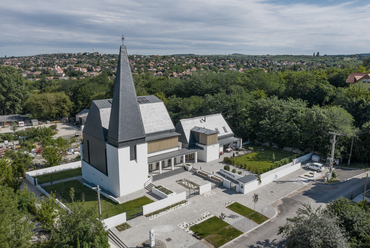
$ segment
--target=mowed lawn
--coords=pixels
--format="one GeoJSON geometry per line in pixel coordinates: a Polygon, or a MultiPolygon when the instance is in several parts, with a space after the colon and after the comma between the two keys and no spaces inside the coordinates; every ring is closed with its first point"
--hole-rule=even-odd
{"type": "Polygon", "coordinates": [[[83,175],[82,174],[82,169],[80,168],[75,168],[77,169],[73,169],[59,172],[46,174],[38,176],[35,177],[38,179],[38,183],[41,184],[53,181],[54,182],[60,180],[74,177],[83,175]]]}
{"type": "Polygon", "coordinates": [[[264,222],[269,219],[269,218],[247,207],[237,202],[236,202],[226,207],[233,211],[255,222],[258,224],[260,224],[264,222]]]}
{"type": "Polygon", "coordinates": [[[241,163],[246,164],[252,167],[257,167],[262,169],[266,168],[270,168],[271,164],[272,163],[280,160],[287,157],[294,155],[294,153],[289,152],[282,150],[274,149],[266,147],[254,146],[248,146],[254,148],[254,152],[241,156],[236,158],[235,161],[241,163]]]}
{"type": "Polygon", "coordinates": [[[241,231],[233,227],[226,222],[215,216],[191,227],[190,230],[194,232],[198,237],[203,238],[216,247],[219,247],[241,235],[242,233],[241,231]]]}
{"type": "MultiPolygon", "coordinates": [[[[71,204],[72,200],[70,196],[70,189],[74,188],[75,191],[74,196],[74,201],[82,201],[82,196],[84,192],[85,204],[88,206],[93,206],[98,208],[97,192],[87,187],[77,180],[73,180],[71,181],[55,184],[48,186],[43,187],[48,193],[53,192],[57,194],[62,197],[63,203],[65,203],[67,207],[71,204]]],[[[118,204],[108,199],[101,195],[102,215],[103,219],[111,217],[121,213],[126,212],[128,218],[135,213],[129,211],[131,211],[140,208],[144,205],[148,204],[154,201],[145,196],[120,204],[118,204]]]]}

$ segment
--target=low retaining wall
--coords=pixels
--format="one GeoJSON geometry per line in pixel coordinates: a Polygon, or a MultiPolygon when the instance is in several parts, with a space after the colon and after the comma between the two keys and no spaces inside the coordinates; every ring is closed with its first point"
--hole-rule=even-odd
{"type": "MultiPolygon", "coordinates": [[[[105,193],[102,191],[100,191],[100,194],[113,201],[119,204],[120,204],[122,203],[117,200],[117,199],[110,195],[105,193]]],[[[97,192],[97,189],[92,189],[94,188],[90,185],[85,183],[82,184],[93,190],[97,192]]]]}
{"type": "Polygon", "coordinates": [[[57,172],[64,171],[72,169],[80,168],[81,166],[81,161],[76,161],[78,162],[74,162],[66,164],[55,166],[37,170],[26,172],[26,179],[33,185],[35,185],[35,177],[43,175],[57,172]]]}
{"type": "MultiPolygon", "coordinates": [[[[43,193],[46,197],[50,198],[49,192],[48,194],[41,186],[37,185],[36,188],[43,193]]],[[[57,199],[55,199],[56,203],[60,205],[61,207],[69,210],[67,206],[66,206],[61,202],[57,199]]]]}
{"type": "Polygon", "coordinates": [[[220,169],[220,173],[224,175],[234,179],[236,180],[242,177],[244,177],[240,175],[236,173],[235,173],[222,169],[220,169]]]}
{"type": "MultiPolygon", "coordinates": [[[[176,194],[176,193],[171,190],[172,192],[172,193],[168,195],[163,192],[160,190],[154,187],[151,189],[152,193],[153,193],[163,199],[169,197],[170,197],[176,194]]],[[[168,191],[169,189],[161,185],[162,187],[167,189],[168,191]]]]}
{"type": "Polygon", "coordinates": [[[199,194],[203,194],[207,192],[212,190],[212,186],[211,183],[206,183],[208,184],[202,185],[199,187],[199,194]]]}
{"type": "Polygon", "coordinates": [[[127,221],[126,216],[126,212],[124,212],[124,213],[116,215],[112,217],[102,220],[102,221],[105,226],[105,228],[106,230],[121,224],[126,222],[127,221]]]}
{"type": "Polygon", "coordinates": [[[148,214],[167,207],[176,203],[186,200],[186,192],[182,192],[182,193],[177,194],[167,198],[151,203],[143,206],[143,215],[147,215],[148,214]]]}

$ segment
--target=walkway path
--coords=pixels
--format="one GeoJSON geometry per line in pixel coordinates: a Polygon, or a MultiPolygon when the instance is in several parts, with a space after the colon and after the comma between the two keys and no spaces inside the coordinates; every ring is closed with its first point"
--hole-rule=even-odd
{"type": "MultiPolygon", "coordinates": [[[[236,213],[226,208],[224,204],[230,201],[236,201],[244,205],[253,209],[252,195],[256,192],[259,196],[259,200],[256,206],[256,210],[261,212],[269,217],[275,216],[275,211],[270,204],[308,184],[302,181],[299,177],[304,172],[303,168],[287,176],[245,195],[237,193],[235,191],[224,188],[217,188],[213,190],[215,194],[206,198],[206,197],[199,195],[189,199],[190,204],[184,207],[149,221],[145,216],[138,217],[127,222],[132,228],[120,233],[117,229],[112,228],[112,231],[130,247],[136,247],[137,244],[147,239],[149,230],[153,228],[156,233],[156,237],[166,243],[167,247],[206,247],[204,244],[180,228],[178,224],[185,222],[189,223],[196,220],[201,217],[201,214],[208,211],[218,217],[222,213],[226,214],[225,221],[230,224],[239,228],[244,232],[247,232],[255,227],[255,225],[236,213]]],[[[156,184],[169,185],[170,189],[179,193],[187,190],[181,186],[175,186],[175,181],[182,178],[186,178],[199,182],[199,178],[189,172],[185,172],[172,177],[156,181],[156,184]]]]}

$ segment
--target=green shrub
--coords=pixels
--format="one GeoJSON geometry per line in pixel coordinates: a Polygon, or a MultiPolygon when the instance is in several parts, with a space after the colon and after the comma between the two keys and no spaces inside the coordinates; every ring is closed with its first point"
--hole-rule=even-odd
{"type": "Polygon", "coordinates": [[[332,173],[332,178],[337,178],[337,174],[335,170],[333,170],[332,173]]]}
{"type": "Polygon", "coordinates": [[[235,168],[231,171],[234,173],[236,173],[236,169],[235,168]]]}
{"type": "Polygon", "coordinates": [[[229,165],[225,165],[224,168],[224,170],[230,171],[230,166],[229,165]]]}
{"type": "Polygon", "coordinates": [[[242,171],[238,171],[238,174],[241,175],[242,173],[242,171]]]}

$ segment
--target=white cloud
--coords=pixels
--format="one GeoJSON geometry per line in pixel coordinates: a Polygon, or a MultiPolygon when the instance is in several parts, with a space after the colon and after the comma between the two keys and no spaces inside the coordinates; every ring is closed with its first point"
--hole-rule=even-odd
{"type": "Polygon", "coordinates": [[[311,54],[319,50],[321,54],[342,54],[367,52],[370,35],[367,31],[370,20],[370,5],[361,6],[359,1],[336,4],[334,0],[329,6],[306,3],[285,4],[281,1],[255,0],[185,0],[181,1],[165,0],[150,1],[146,0],[73,1],[69,0],[61,1],[42,0],[36,1],[19,0],[15,2],[6,1],[0,10],[0,56],[27,55],[43,53],[89,51],[94,47],[100,52],[117,53],[122,32],[127,37],[126,42],[130,53],[149,54],[195,53],[200,54],[220,54],[237,52],[247,54],[311,54]]]}

